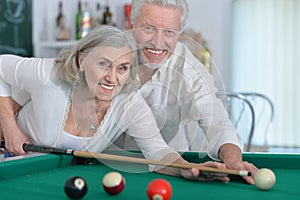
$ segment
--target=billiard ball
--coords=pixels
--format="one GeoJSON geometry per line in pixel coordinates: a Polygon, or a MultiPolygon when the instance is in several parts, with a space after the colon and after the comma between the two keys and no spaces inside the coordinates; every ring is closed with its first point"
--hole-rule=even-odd
{"type": "Polygon", "coordinates": [[[167,180],[160,178],[156,179],[155,179],[150,182],[147,187],[147,193],[149,200],[168,200],[171,198],[172,194],[172,189],[171,185],[167,180]]]}
{"type": "Polygon", "coordinates": [[[273,171],[269,169],[265,168],[263,168],[258,170],[254,177],[254,181],[257,188],[261,190],[270,190],[274,185],[276,181],[276,177],[273,171]]]}
{"type": "Polygon", "coordinates": [[[116,195],[122,192],[125,186],[125,180],[123,176],[118,172],[110,172],[106,174],[105,175],[102,180],[102,184],[103,188],[108,194],[112,195],[116,195]]]}
{"type": "Polygon", "coordinates": [[[72,199],[80,199],[87,193],[88,187],[87,183],[86,183],[85,179],[79,176],[74,176],[70,178],[65,182],[64,189],[67,196],[72,199]]]}

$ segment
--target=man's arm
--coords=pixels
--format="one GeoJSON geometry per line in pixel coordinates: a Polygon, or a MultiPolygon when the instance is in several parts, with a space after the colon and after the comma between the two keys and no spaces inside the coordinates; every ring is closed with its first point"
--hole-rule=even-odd
{"type": "MultiPolygon", "coordinates": [[[[170,167],[156,167],[155,172],[167,175],[181,177],[185,179],[199,181],[212,181],[212,180],[224,182],[229,182],[229,177],[225,174],[218,173],[214,173],[202,171],[196,168],[189,169],[185,169],[170,167]]],[[[226,166],[222,163],[218,162],[210,161],[203,163],[198,164],[194,163],[190,163],[183,159],[179,154],[175,153],[170,153],[165,156],[164,156],[162,160],[163,162],[181,164],[191,164],[195,166],[196,167],[209,167],[219,169],[226,169],[226,166]]]]}
{"type": "Polygon", "coordinates": [[[242,160],[242,153],[240,149],[240,148],[235,145],[231,144],[225,144],[221,146],[219,152],[219,158],[223,161],[227,168],[232,169],[245,170],[251,172],[252,176],[247,177],[243,177],[246,182],[250,184],[254,184],[254,179],[253,181],[254,176],[257,171],[257,169],[253,164],[246,162],[242,160]]]}

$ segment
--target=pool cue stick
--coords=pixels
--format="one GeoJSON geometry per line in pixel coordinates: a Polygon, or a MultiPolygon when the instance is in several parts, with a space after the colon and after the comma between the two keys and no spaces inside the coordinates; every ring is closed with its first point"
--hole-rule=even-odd
{"type": "MultiPolygon", "coordinates": [[[[171,163],[163,161],[151,160],[140,158],[125,156],[101,153],[95,153],[84,151],[69,149],[56,148],[52,147],[41,146],[29,144],[23,144],[23,147],[24,151],[38,152],[43,153],[47,153],[67,155],[75,156],[85,158],[93,158],[102,160],[106,160],[123,162],[139,164],[155,165],[187,169],[196,168],[202,171],[218,173],[226,174],[231,175],[246,176],[250,176],[251,174],[250,172],[242,170],[223,169],[219,169],[210,167],[202,166],[198,166],[191,164],[187,164],[171,163]]],[[[5,143],[1,141],[1,147],[5,149],[5,143]]]]}

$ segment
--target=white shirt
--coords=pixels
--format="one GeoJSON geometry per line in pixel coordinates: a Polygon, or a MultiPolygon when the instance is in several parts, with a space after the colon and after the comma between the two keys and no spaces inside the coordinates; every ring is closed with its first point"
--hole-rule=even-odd
{"type": "MultiPolygon", "coordinates": [[[[242,149],[243,145],[242,141],[230,120],[226,111],[221,101],[215,96],[216,90],[213,78],[203,65],[201,64],[183,44],[178,43],[174,53],[165,65],[157,70],[150,81],[143,85],[140,90],[143,96],[154,113],[157,123],[163,137],[172,148],[178,151],[208,151],[209,155],[214,159],[218,159],[218,152],[221,145],[228,143],[235,144],[242,149]]],[[[130,140],[126,138],[128,145],[130,140]]]]}
{"type": "MultiPolygon", "coordinates": [[[[64,129],[71,99],[71,87],[61,83],[53,69],[53,58],[23,58],[11,55],[0,55],[0,96],[11,96],[16,87],[19,91],[17,97],[24,97],[22,91],[27,92],[31,98],[23,107],[20,111],[17,117],[17,122],[20,127],[30,138],[34,144],[56,147],[62,147],[65,141],[61,141],[65,138],[64,129]]],[[[80,150],[87,150],[93,152],[100,152],[107,148],[123,131],[132,136],[146,158],[159,160],[168,153],[174,151],[167,146],[160,134],[153,115],[149,107],[138,91],[129,94],[123,92],[113,98],[111,105],[96,132],[92,137],[82,140],[82,145],[80,150]]],[[[68,147],[76,148],[78,145],[71,145],[67,144],[68,147]]]]}

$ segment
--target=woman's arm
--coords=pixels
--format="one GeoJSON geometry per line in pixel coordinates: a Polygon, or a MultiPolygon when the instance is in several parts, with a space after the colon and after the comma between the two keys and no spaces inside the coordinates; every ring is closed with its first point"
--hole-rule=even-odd
{"type": "Polygon", "coordinates": [[[30,143],[30,141],[26,134],[23,133],[18,126],[15,119],[15,115],[17,112],[21,107],[19,104],[10,97],[0,97],[0,120],[1,124],[0,135],[1,139],[5,139],[6,145],[6,149],[7,151],[16,155],[21,155],[26,154],[26,153],[21,146],[25,143],[30,143]]]}
{"type": "Polygon", "coordinates": [[[15,73],[19,63],[23,58],[18,56],[12,55],[1,55],[0,58],[0,122],[1,128],[0,135],[1,139],[5,139],[6,143],[6,150],[11,153],[17,155],[26,154],[22,148],[23,143],[30,142],[27,136],[21,131],[16,122],[15,115],[22,106],[14,100],[12,96],[15,94],[21,96],[22,96],[18,89],[16,83],[20,80],[16,78],[16,73],[15,73]]]}

